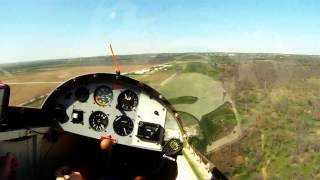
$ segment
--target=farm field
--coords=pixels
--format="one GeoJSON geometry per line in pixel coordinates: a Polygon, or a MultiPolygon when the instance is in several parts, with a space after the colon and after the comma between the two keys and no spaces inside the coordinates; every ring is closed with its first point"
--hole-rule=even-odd
{"type": "MultiPolygon", "coordinates": [[[[77,76],[92,73],[114,73],[114,66],[110,65],[108,66],[84,66],[60,68],[54,68],[38,71],[33,71],[21,72],[1,77],[1,81],[10,85],[12,95],[10,101],[10,105],[20,105],[27,102],[31,99],[36,98],[42,95],[46,95],[52,91],[56,87],[60,84],[69,79],[77,76]]],[[[144,65],[125,65],[120,67],[123,72],[129,72],[138,70],[154,66],[154,64],[150,64],[144,65]]]]}
{"type": "MultiPolygon", "coordinates": [[[[315,56],[269,54],[244,54],[210,53],[184,53],[186,54],[162,55],[160,60],[153,63],[141,63],[135,62],[121,65],[122,72],[128,72],[127,76],[143,82],[159,91],[178,111],[182,119],[182,125],[187,134],[189,142],[216,166],[231,179],[316,179],[320,178],[320,148],[319,144],[320,138],[320,57],[315,56]],[[154,70],[158,64],[167,64],[165,68],[154,70]],[[139,71],[147,69],[151,70],[143,73],[139,71]]],[[[102,66],[85,64],[87,65],[57,66],[42,68],[25,69],[21,71],[10,71],[1,75],[1,81],[11,84],[12,92],[10,105],[22,105],[39,107],[45,95],[62,82],[78,75],[97,72],[114,72],[113,66],[109,63],[102,66]],[[33,82],[35,83],[22,84],[26,82],[33,82]],[[30,103],[29,99],[36,99],[30,103]]]]}
{"type": "Polygon", "coordinates": [[[183,103],[179,104],[175,104],[175,108],[179,111],[183,111],[192,114],[199,119],[201,119],[201,116],[210,112],[215,109],[219,106],[224,103],[223,94],[223,90],[221,86],[220,82],[215,81],[209,77],[202,74],[196,73],[183,73],[178,75],[164,86],[159,88],[159,90],[166,98],[170,99],[179,97],[183,96],[196,97],[197,99],[192,105],[183,103]]]}

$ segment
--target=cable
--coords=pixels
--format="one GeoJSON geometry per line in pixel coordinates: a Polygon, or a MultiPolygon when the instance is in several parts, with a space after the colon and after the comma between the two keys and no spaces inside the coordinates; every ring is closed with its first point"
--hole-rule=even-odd
{"type": "MultiPolygon", "coordinates": [[[[12,139],[6,140],[9,141],[15,142],[19,141],[23,141],[31,138],[33,136],[26,135],[24,136],[12,139]]],[[[37,134],[44,135],[49,134],[47,133],[39,132],[29,128],[25,128],[25,130],[27,130],[33,132],[37,134]]]]}
{"type": "Polygon", "coordinates": [[[40,159],[42,159],[42,161],[46,160],[48,155],[49,155],[50,152],[53,148],[55,144],[55,142],[54,142],[52,143],[51,144],[51,145],[48,149],[44,156],[40,159]]]}
{"type": "Polygon", "coordinates": [[[49,133],[39,132],[29,128],[26,128],[26,130],[28,130],[37,134],[41,134],[42,135],[48,134],[49,133]]]}

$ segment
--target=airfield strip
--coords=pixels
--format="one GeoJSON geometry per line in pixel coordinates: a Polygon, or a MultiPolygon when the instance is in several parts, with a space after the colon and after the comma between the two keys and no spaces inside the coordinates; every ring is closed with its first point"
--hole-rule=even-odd
{"type": "Polygon", "coordinates": [[[178,74],[176,73],[172,75],[160,83],[160,86],[164,86],[166,84],[171,80],[178,74]]]}

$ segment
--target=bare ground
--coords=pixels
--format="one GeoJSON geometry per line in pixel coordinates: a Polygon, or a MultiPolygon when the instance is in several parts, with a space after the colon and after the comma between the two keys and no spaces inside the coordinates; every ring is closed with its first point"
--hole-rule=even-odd
{"type": "MultiPolygon", "coordinates": [[[[36,71],[19,73],[8,76],[1,77],[1,81],[10,85],[11,89],[10,105],[19,105],[33,98],[50,93],[51,91],[61,83],[73,77],[85,74],[94,73],[114,73],[114,66],[78,66],[80,67],[75,67],[46,69],[45,71],[36,71]],[[28,82],[50,82],[48,83],[30,83],[28,82]]],[[[141,65],[125,65],[121,66],[121,72],[130,72],[150,67],[155,66],[155,64],[143,64],[141,65]]]]}

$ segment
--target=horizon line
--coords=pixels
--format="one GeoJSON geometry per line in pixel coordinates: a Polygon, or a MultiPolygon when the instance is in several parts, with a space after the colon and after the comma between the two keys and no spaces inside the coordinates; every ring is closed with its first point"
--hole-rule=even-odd
{"type": "MultiPolygon", "coordinates": [[[[204,53],[215,53],[234,54],[267,54],[292,56],[296,55],[297,56],[320,56],[320,54],[310,53],[303,54],[301,53],[289,53],[269,52],[249,52],[229,51],[187,51],[185,52],[163,52],[157,53],[153,52],[147,53],[130,53],[120,54],[122,53],[117,54],[117,56],[136,55],[147,55],[166,54],[176,54],[195,53],[199,53],[197,54],[204,53]]],[[[102,57],[110,57],[110,59],[112,55],[94,55],[90,56],[74,56],[53,58],[41,59],[36,59],[30,60],[30,59],[11,61],[3,61],[3,63],[0,59],[0,65],[6,64],[25,63],[33,62],[38,61],[51,61],[55,60],[74,59],[83,58],[102,57]]]]}

